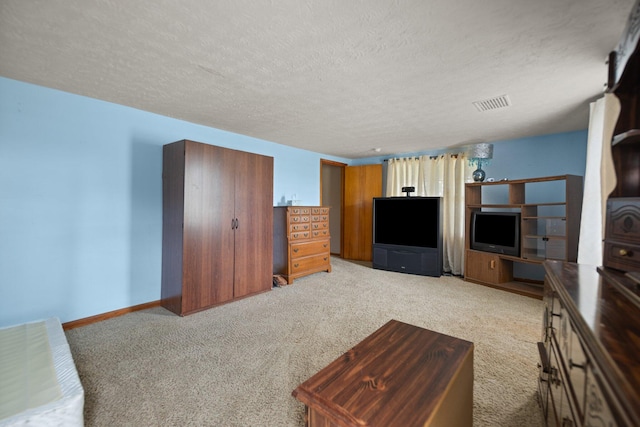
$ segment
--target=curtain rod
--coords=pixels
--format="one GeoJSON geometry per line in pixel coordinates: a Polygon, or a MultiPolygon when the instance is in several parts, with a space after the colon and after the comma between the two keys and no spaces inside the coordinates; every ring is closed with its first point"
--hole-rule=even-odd
{"type": "MultiPolygon", "coordinates": [[[[443,155],[439,155],[429,156],[430,159],[435,159],[439,157],[444,157],[445,154],[441,154],[443,155]]],[[[456,153],[457,154],[451,154],[451,157],[457,158],[460,154],[456,153]]],[[[393,158],[385,159],[382,161],[387,162],[388,160],[395,159],[395,157],[393,158]]],[[[421,156],[414,156],[413,158],[414,158],[418,157],[419,158],[421,156]]],[[[412,157],[405,157],[404,159],[408,158],[412,158],[412,157]]],[[[398,159],[402,159],[404,158],[400,158],[398,159]]]]}

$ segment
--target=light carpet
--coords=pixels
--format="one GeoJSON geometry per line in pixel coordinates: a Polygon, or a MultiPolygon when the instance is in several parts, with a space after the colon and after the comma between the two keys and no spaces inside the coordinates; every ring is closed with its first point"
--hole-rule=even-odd
{"type": "Polygon", "coordinates": [[[332,272],[314,274],[297,280],[291,285],[181,318],[162,308],[145,310],[68,331],[67,336],[85,391],[85,421],[87,426],[304,426],[304,406],[290,395],[296,387],[391,319],[394,319],[474,342],[474,426],[544,426],[537,400],[537,342],[541,335],[542,301],[474,284],[449,276],[434,278],[375,270],[365,263],[352,262],[332,257],[332,272]]]}

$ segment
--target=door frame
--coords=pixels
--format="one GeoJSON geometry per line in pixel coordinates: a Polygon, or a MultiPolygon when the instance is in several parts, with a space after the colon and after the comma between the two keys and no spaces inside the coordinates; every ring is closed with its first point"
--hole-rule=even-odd
{"type": "Polygon", "coordinates": [[[342,258],[344,251],[344,205],[345,185],[344,181],[345,177],[345,168],[349,165],[345,163],[324,159],[320,158],[320,205],[323,205],[323,166],[339,167],[341,176],[340,187],[340,214],[339,218],[340,224],[340,252],[338,255],[342,258]]]}

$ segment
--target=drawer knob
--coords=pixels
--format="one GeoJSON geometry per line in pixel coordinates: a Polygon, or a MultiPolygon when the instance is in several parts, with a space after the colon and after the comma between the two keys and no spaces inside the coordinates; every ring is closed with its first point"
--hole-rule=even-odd
{"type": "Polygon", "coordinates": [[[299,267],[299,265],[300,264],[296,263],[295,262],[294,267],[298,268],[296,267],[299,267]]]}
{"type": "Polygon", "coordinates": [[[626,256],[631,257],[633,255],[633,251],[628,250],[624,249],[620,249],[619,252],[619,256],[625,257],[626,256]]]}
{"type": "Polygon", "coordinates": [[[299,248],[295,248],[294,250],[293,248],[293,252],[296,253],[299,251],[299,248]]]}

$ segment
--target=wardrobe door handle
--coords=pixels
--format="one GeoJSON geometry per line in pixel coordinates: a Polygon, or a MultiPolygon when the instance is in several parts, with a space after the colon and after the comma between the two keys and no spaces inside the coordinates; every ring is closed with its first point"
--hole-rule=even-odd
{"type": "Polygon", "coordinates": [[[231,224],[232,231],[234,228],[235,230],[235,219],[232,219],[231,224]]]}
{"type": "Polygon", "coordinates": [[[237,230],[239,226],[239,222],[237,218],[235,220],[235,227],[237,230]]]}

